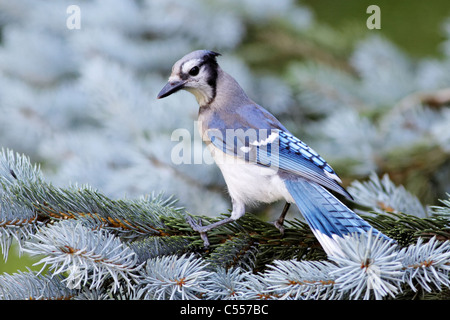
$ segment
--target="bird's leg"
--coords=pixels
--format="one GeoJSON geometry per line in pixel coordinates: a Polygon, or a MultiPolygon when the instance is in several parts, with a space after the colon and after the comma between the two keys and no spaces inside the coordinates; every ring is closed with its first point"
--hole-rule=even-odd
{"type": "Polygon", "coordinates": [[[207,236],[207,232],[215,228],[232,222],[238,219],[245,214],[245,204],[232,198],[233,209],[230,217],[216,222],[206,226],[202,226],[200,218],[197,224],[191,216],[187,216],[186,220],[193,230],[199,232],[201,237],[204,242],[204,246],[207,248],[210,244],[207,236]]]}
{"type": "Polygon", "coordinates": [[[286,203],[280,216],[277,220],[273,222],[274,226],[278,229],[282,235],[284,234],[284,230],[285,230],[283,225],[284,223],[285,217],[290,207],[290,203],[286,202],[286,203]]]}
{"type": "Polygon", "coordinates": [[[236,220],[230,218],[226,218],[206,226],[202,226],[201,220],[200,218],[197,224],[194,219],[192,217],[188,216],[187,216],[186,220],[193,230],[199,232],[201,237],[204,242],[204,244],[205,248],[209,247],[209,240],[207,234],[207,232],[215,228],[220,226],[231,222],[236,220]]]}

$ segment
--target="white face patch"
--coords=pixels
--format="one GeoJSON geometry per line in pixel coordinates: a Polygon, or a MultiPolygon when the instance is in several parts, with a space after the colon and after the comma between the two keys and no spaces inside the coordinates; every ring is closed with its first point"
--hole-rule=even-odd
{"type": "Polygon", "coordinates": [[[189,73],[189,72],[194,66],[198,66],[202,61],[201,59],[191,59],[183,64],[181,72],[185,74],[189,73]]]}
{"type": "Polygon", "coordinates": [[[185,90],[193,94],[200,106],[203,106],[209,104],[215,96],[215,88],[208,82],[209,76],[207,67],[203,67],[206,63],[203,58],[199,58],[196,54],[194,58],[184,58],[177,61],[173,66],[171,75],[169,78],[169,83],[183,82],[183,85],[181,89],[185,90]],[[200,72],[195,75],[190,75],[189,72],[196,66],[200,68],[200,72]]]}
{"type": "Polygon", "coordinates": [[[193,67],[198,65],[202,63],[202,59],[192,59],[182,63],[184,62],[178,61],[172,68],[172,72],[168,80],[170,82],[176,82],[181,80],[181,75],[184,74],[188,74],[189,72],[193,67]],[[180,67],[181,65],[181,69],[180,71],[180,67]]]}
{"type": "Polygon", "coordinates": [[[171,82],[176,82],[181,80],[179,76],[177,75],[171,75],[168,80],[168,82],[173,83],[171,82]]]}

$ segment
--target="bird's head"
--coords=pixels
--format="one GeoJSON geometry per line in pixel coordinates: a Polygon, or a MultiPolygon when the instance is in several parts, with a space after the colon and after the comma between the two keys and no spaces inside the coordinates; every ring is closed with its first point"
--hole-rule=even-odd
{"type": "Polygon", "coordinates": [[[207,105],[215,98],[218,73],[219,67],[215,58],[221,54],[208,50],[197,50],[186,55],[175,63],[172,68],[172,72],[167,83],[158,94],[157,98],[160,99],[168,96],[182,89],[189,91],[195,96],[200,106],[207,105]]]}

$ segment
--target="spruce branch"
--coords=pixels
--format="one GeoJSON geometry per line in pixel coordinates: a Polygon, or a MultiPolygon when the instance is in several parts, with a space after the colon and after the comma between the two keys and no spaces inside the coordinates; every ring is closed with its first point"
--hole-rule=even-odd
{"type": "Polygon", "coordinates": [[[244,299],[245,295],[248,294],[249,290],[248,277],[251,276],[248,271],[246,272],[240,268],[234,268],[232,267],[227,269],[223,268],[218,268],[215,272],[211,272],[209,277],[205,284],[206,294],[206,299],[215,300],[239,300],[244,299]]]}
{"type": "Polygon", "coordinates": [[[298,261],[294,260],[286,261],[276,260],[263,275],[263,281],[269,284],[268,288],[265,290],[265,294],[270,294],[270,296],[275,296],[281,299],[331,299],[336,298],[336,291],[334,290],[335,278],[331,276],[331,271],[335,269],[335,265],[327,261],[298,261]]]}
{"type": "Polygon", "coordinates": [[[30,182],[40,182],[42,179],[42,174],[38,165],[32,165],[30,161],[29,157],[15,153],[11,150],[2,148],[0,154],[0,183],[3,185],[12,185],[16,184],[20,181],[30,182]]]}
{"type": "Polygon", "coordinates": [[[383,241],[377,236],[364,236],[354,235],[341,240],[342,256],[331,257],[331,261],[275,261],[263,275],[265,281],[272,284],[265,292],[286,299],[383,299],[388,296],[394,298],[405,290],[403,285],[407,284],[413,291],[417,291],[416,284],[428,293],[450,287],[449,273],[450,265],[450,250],[449,241],[442,243],[433,238],[425,244],[421,238],[416,244],[399,250],[395,243],[383,241]]]}
{"type": "Polygon", "coordinates": [[[194,250],[195,248],[192,244],[191,237],[181,235],[179,236],[175,235],[168,237],[151,236],[140,240],[133,241],[128,244],[131,249],[137,254],[138,258],[138,263],[142,263],[150,259],[156,258],[159,256],[182,254],[194,250]]]}
{"type": "Polygon", "coordinates": [[[357,203],[379,213],[392,212],[405,212],[409,214],[414,214],[419,217],[423,217],[427,216],[427,210],[422,205],[419,200],[402,186],[397,186],[392,182],[386,173],[381,179],[374,173],[369,176],[369,180],[364,182],[354,181],[348,188],[348,190],[352,195],[357,203]]]}
{"type": "Polygon", "coordinates": [[[219,246],[211,253],[207,259],[208,262],[214,267],[224,268],[239,267],[246,270],[253,270],[255,266],[255,262],[257,259],[258,246],[252,237],[248,236],[247,232],[238,232],[219,246]]]}
{"type": "Polygon", "coordinates": [[[417,282],[419,286],[429,293],[434,290],[429,285],[433,285],[435,289],[442,290],[442,287],[450,287],[450,241],[441,242],[437,241],[436,237],[434,237],[424,244],[423,238],[419,238],[416,244],[403,249],[399,254],[402,256],[404,269],[402,281],[408,283],[412,290],[416,292],[418,290],[414,282],[417,282]]]}
{"type": "Polygon", "coordinates": [[[207,264],[203,260],[192,255],[182,255],[181,257],[173,256],[164,256],[148,260],[147,264],[142,273],[143,278],[141,282],[142,288],[140,292],[144,299],[157,299],[162,300],[171,299],[189,299],[198,300],[208,291],[203,287],[202,283],[207,280],[209,274],[206,270],[207,264]]]}
{"type": "Polygon", "coordinates": [[[63,281],[65,279],[59,275],[43,275],[36,272],[28,271],[30,272],[19,272],[11,275],[7,274],[0,275],[0,300],[68,300],[73,298],[77,294],[76,290],[68,288],[63,281]]]}
{"type": "Polygon", "coordinates": [[[8,255],[8,251],[14,238],[21,248],[25,240],[35,233],[36,229],[42,222],[34,210],[24,203],[23,199],[17,198],[15,193],[10,191],[23,181],[26,183],[40,183],[42,176],[38,166],[32,165],[29,158],[15,153],[10,150],[6,150],[2,148],[0,154],[0,247],[3,253],[3,257],[6,262],[8,255]]]}
{"type": "Polygon", "coordinates": [[[392,241],[386,241],[379,236],[374,236],[370,231],[368,235],[355,235],[338,240],[344,255],[330,258],[340,267],[330,272],[336,277],[336,281],[341,292],[348,292],[350,299],[358,299],[362,296],[366,301],[373,294],[376,299],[381,299],[388,295],[394,297],[399,291],[402,264],[398,260],[397,245],[392,241]]]}
{"type": "Polygon", "coordinates": [[[0,248],[3,254],[3,257],[6,262],[9,250],[13,240],[16,240],[19,245],[20,252],[21,254],[21,249],[24,243],[30,236],[36,232],[38,226],[42,224],[35,212],[28,207],[12,202],[8,196],[0,194],[0,248]]]}
{"type": "MultiPolygon", "coordinates": [[[[22,250],[32,255],[43,256],[39,262],[49,275],[26,273],[29,283],[18,296],[47,298],[35,292],[44,292],[44,280],[48,276],[58,280],[54,291],[62,297],[68,296],[58,286],[67,288],[70,299],[392,299],[422,292],[429,296],[450,288],[449,273],[450,247],[449,242],[450,200],[442,200],[443,206],[430,207],[427,217],[419,217],[423,207],[417,205],[416,199],[404,189],[393,184],[386,175],[382,180],[373,176],[369,182],[352,184],[357,204],[368,209],[360,213],[376,228],[392,237],[397,242],[385,242],[375,236],[350,235],[341,241],[342,255],[328,259],[307,225],[299,219],[287,221],[284,236],[270,223],[264,221],[249,213],[235,222],[210,232],[211,247],[205,251],[201,237],[189,227],[184,210],[175,206],[175,201],[160,194],[134,199],[113,200],[88,186],[59,188],[45,182],[39,171],[22,157],[3,154],[2,172],[7,177],[1,177],[1,217],[8,223],[2,223],[2,249],[5,256],[12,237],[21,241],[22,250]],[[14,178],[8,168],[14,168],[14,178]],[[402,201],[412,203],[406,206],[402,201]]],[[[2,298],[14,298],[11,276],[0,277],[0,286],[6,288],[2,298]]],[[[210,224],[222,218],[197,217],[210,224]]]]}
{"type": "Polygon", "coordinates": [[[107,278],[112,278],[113,282],[112,291],[116,291],[121,284],[120,280],[125,280],[128,289],[133,290],[132,281],[137,277],[136,272],[140,267],[137,263],[137,258],[135,253],[121,242],[118,238],[104,230],[92,230],[75,221],[68,220],[42,227],[37,234],[33,235],[32,239],[26,243],[24,250],[32,255],[41,255],[45,256],[35,264],[42,264],[44,269],[47,265],[54,275],[66,273],[69,275],[64,280],[69,288],[79,288],[88,284],[90,289],[99,288],[107,278]]]}
{"type": "Polygon", "coordinates": [[[431,207],[431,211],[432,211],[434,216],[440,216],[444,218],[445,219],[450,219],[450,195],[448,192],[447,195],[449,199],[445,200],[440,200],[440,202],[444,205],[442,206],[433,206],[431,207]]]}
{"type": "Polygon", "coordinates": [[[54,219],[74,219],[83,221],[92,227],[104,228],[120,233],[122,237],[132,239],[147,235],[168,236],[161,217],[173,217],[180,216],[180,208],[175,207],[171,198],[163,199],[162,195],[153,195],[134,200],[112,200],[88,186],[64,188],[58,188],[45,182],[38,167],[31,165],[27,157],[18,155],[14,156],[13,151],[3,151],[0,170],[3,174],[0,178],[2,185],[0,216],[4,230],[8,227],[20,225],[24,230],[33,229],[35,224],[54,219]],[[14,171],[15,178],[11,178],[11,171],[14,171]]]}
{"type": "Polygon", "coordinates": [[[28,204],[34,207],[40,216],[56,219],[82,219],[96,224],[100,227],[103,227],[123,233],[124,237],[134,238],[144,235],[158,235],[163,236],[168,235],[162,230],[164,226],[158,215],[177,215],[178,209],[168,206],[162,205],[159,200],[154,201],[150,199],[143,198],[138,201],[134,200],[112,200],[87,186],[78,188],[62,189],[54,187],[48,184],[34,185],[31,188],[23,187],[17,191],[22,193],[21,196],[28,200],[28,204]]]}

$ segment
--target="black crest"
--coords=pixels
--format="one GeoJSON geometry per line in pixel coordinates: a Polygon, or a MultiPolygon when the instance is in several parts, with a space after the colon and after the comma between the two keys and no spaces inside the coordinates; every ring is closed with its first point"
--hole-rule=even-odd
{"type": "Polygon", "coordinates": [[[208,85],[212,88],[212,95],[210,103],[213,101],[216,95],[217,85],[218,68],[218,64],[216,58],[217,57],[221,55],[221,54],[213,51],[207,50],[205,50],[205,54],[203,58],[203,64],[207,65],[207,66],[209,70],[209,76],[207,80],[208,85]]]}
{"type": "Polygon", "coordinates": [[[220,56],[222,54],[213,51],[207,50],[205,50],[205,54],[203,58],[205,64],[209,64],[213,66],[217,66],[217,62],[216,57],[220,56]]]}

